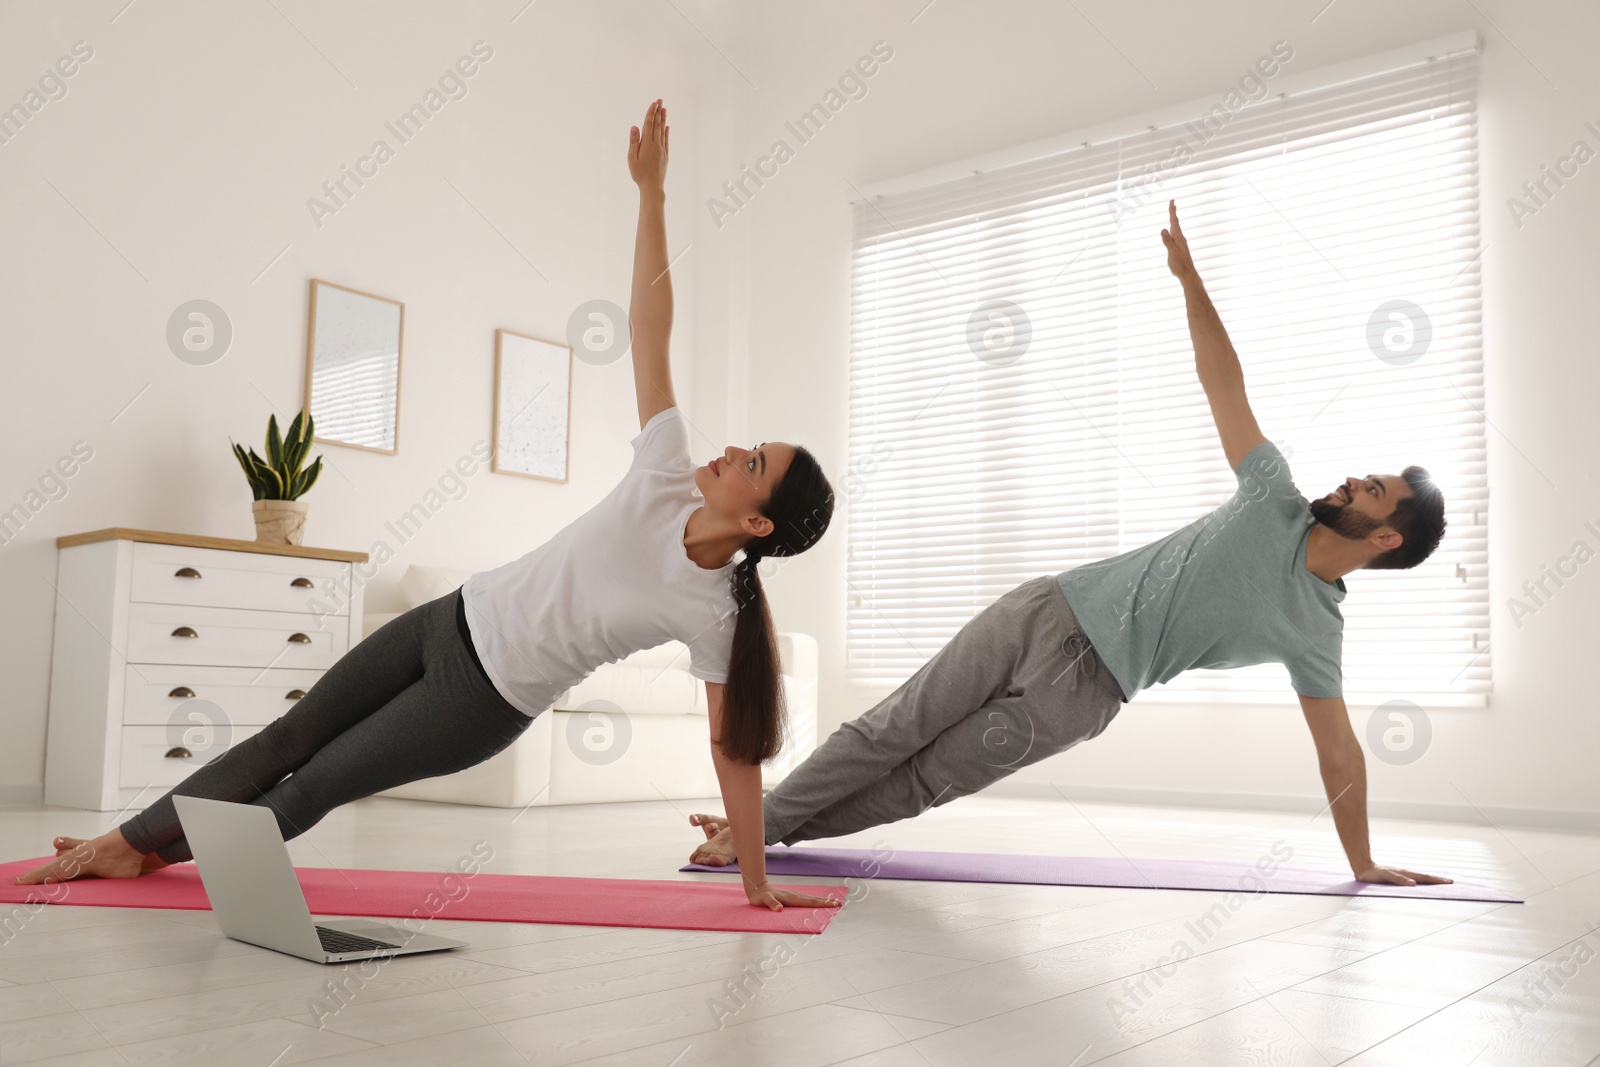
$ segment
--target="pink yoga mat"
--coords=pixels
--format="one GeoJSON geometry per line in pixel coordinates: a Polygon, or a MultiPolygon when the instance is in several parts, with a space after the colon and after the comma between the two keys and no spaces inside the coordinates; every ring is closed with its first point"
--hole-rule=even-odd
{"type": "MultiPolygon", "coordinates": [[[[316,915],[495,921],[767,933],[821,933],[838,909],[787,907],[780,912],[749,905],[742,886],[688,881],[577,878],[480,873],[470,877],[460,873],[345,869],[295,868],[311,912],[316,915]]],[[[197,868],[182,863],[131,879],[85,878],[52,885],[16,885],[14,879],[53,857],[0,864],[0,903],[26,904],[38,901],[74,905],[195,910],[211,910],[197,868]]],[[[780,886],[842,901],[844,886],[780,886]]]]}
{"type": "MultiPolygon", "coordinates": [[[[771,847],[765,855],[769,875],[902,879],[913,880],[1146,888],[1323,895],[1401,897],[1490,902],[1523,902],[1519,898],[1492,888],[1460,882],[1410,887],[1354,881],[1346,875],[1310,868],[1278,865],[1270,875],[1242,862],[1019,855],[771,847]]],[[[691,864],[679,870],[718,873],[737,873],[737,865],[718,867],[691,864]]],[[[1448,877],[1450,872],[1428,872],[1448,877]]]]}

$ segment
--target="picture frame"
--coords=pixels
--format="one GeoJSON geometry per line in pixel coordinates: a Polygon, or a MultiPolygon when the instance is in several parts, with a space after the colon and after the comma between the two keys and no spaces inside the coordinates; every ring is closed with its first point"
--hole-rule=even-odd
{"type": "Polygon", "coordinates": [[[496,329],[491,471],[562,484],[569,480],[573,351],[571,345],[503,329],[496,329]]]}
{"type": "Polygon", "coordinates": [[[392,455],[398,452],[399,405],[404,329],[405,303],[317,278],[311,278],[308,314],[304,406],[314,420],[314,441],[392,455]]]}

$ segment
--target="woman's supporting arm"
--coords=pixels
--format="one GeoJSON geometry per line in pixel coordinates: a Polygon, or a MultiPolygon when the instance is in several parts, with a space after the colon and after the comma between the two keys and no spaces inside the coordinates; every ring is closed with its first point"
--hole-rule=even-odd
{"type": "Polygon", "coordinates": [[[766,876],[761,765],[736,760],[724,753],[718,740],[721,736],[725,685],[706,682],[712,755],[747,898],[751,904],[781,911],[785,905],[808,907],[832,907],[841,904],[837,899],[812,896],[769,886],[766,876]]]}
{"type": "Polygon", "coordinates": [[[629,170],[639,189],[639,210],[629,315],[636,393],[641,429],[654,415],[676,405],[671,379],[669,344],[673,312],[673,298],[668,263],[664,214],[664,184],[668,155],[668,129],[665,123],[666,110],[659,99],[651,104],[641,126],[630,129],[629,170]]]}

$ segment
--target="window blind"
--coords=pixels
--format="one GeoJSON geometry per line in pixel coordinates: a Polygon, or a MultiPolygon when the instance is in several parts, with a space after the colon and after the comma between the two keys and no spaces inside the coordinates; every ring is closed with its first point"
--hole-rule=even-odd
{"type": "MultiPolygon", "coordinates": [[[[1484,396],[1481,345],[1476,126],[1476,47],[1354,80],[1263,100],[1214,125],[1176,124],[919,189],[858,200],[853,209],[847,512],[847,674],[853,682],[895,686],[920,667],[976,613],[1022,581],[1121,553],[1162,537],[1223,504],[1237,488],[1196,375],[1181,286],[1168,270],[1160,232],[1174,198],[1198,268],[1239,355],[1253,409],[1264,434],[1282,448],[1300,492],[1315,500],[1352,475],[1396,474],[1413,462],[1428,469],[1446,496],[1448,533],[1430,560],[1410,571],[1357,571],[1345,577],[1343,668],[1346,701],[1483,704],[1490,685],[1484,396]],[[1183,140],[1193,150],[1178,164],[1173,146],[1183,140]]],[[[1221,671],[1193,670],[1137,699],[1295,702],[1281,663],[1221,671]]]]}

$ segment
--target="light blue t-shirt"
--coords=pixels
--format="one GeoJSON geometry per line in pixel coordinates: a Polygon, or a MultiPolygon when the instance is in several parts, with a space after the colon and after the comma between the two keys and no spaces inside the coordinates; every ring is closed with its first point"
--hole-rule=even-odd
{"type": "Polygon", "coordinates": [[[1338,606],[1347,592],[1343,579],[1329,585],[1305,568],[1305,550],[1312,519],[1308,500],[1296,489],[1281,450],[1265,440],[1248,453],[1237,468],[1238,490],[1227,502],[1209,514],[1147,546],[1060,573],[1058,581],[1083,630],[1128,697],[1192,668],[1226,669],[1268,662],[1284,663],[1296,693],[1311,697],[1342,697],[1341,657],[1343,618],[1338,606]]]}

